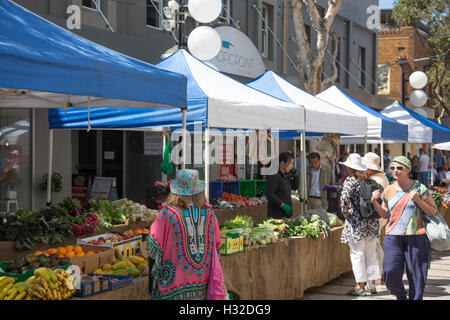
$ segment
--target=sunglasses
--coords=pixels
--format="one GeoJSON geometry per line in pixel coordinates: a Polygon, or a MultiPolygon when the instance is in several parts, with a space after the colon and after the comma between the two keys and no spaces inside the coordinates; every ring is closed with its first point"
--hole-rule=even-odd
{"type": "Polygon", "coordinates": [[[402,171],[404,168],[400,166],[398,167],[390,167],[390,170],[393,171],[396,169],[399,171],[402,171]]]}

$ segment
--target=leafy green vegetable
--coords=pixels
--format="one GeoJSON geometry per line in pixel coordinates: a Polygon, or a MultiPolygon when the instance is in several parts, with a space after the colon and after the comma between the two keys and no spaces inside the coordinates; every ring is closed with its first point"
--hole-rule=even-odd
{"type": "Polygon", "coordinates": [[[91,209],[97,213],[98,215],[99,226],[100,226],[106,229],[111,229],[112,225],[121,224],[125,223],[127,217],[125,213],[119,206],[114,204],[107,200],[95,200],[91,202],[91,209]]]}
{"type": "Polygon", "coordinates": [[[254,222],[250,216],[244,215],[246,216],[237,216],[232,220],[226,221],[224,224],[224,225],[227,229],[244,228],[251,228],[254,226],[254,222]]]}

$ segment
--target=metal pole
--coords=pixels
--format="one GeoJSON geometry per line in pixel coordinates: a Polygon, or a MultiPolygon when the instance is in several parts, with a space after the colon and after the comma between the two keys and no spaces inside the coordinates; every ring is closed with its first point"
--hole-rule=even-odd
{"type": "MultiPolygon", "coordinates": [[[[163,152],[164,154],[164,150],[166,146],[166,140],[165,138],[167,134],[164,130],[163,133],[163,152]]],[[[161,177],[162,182],[166,182],[167,180],[167,176],[166,174],[162,172],[162,179],[161,177]]]]}
{"type": "MultiPolygon", "coordinates": [[[[302,198],[306,201],[308,197],[307,192],[307,185],[306,187],[307,182],[306,175],[306,132],[302,130],[301,135],[301,167],[302,171],[301,180],[301,190],[302,198]]],[[[302,202],[302,213],[305,214],[307,209],[307,202],[302,202]]]]}
{"type": "Polygon", "coordinates": [[[434,184],[434,152],[433,145],[431,142],[430,146],[431,152],[430,150],[431,171],[431,186],[435,185],[434,184]]]}
{"type": "Polygon", "coordinates": [[[365,155],[368,151],[367,136],[368,135],[364,136],[364,153],[365,155]]]}
{"type": "Polygon", "coordinates": [[[383,142],[381,138],[380,143],[380,158],[381,168],[384,173],[384,155],[383,142]]]}
{"type": "Polygon", "coordinates": [[[186,120],[186,116],[187,108],[182,108],[182,121],[183,139],[183,156],[182,169],[184,170],[186,167],[187,149],[187,139],[186,120]]]}
{"type": "Polygon", "coordinates": [[[210,147],[209,142],[210,138],[209,131],[209,127],[206,127],[205,130],[205,158],[204,156],[205,162],[205,167],[204,165],[205,171],[205,182],[206,186],[205,187],[205,191],[207,202],[209,202],[209,173],[210,167],[209,169],[210,157],[210,147]]]}
{"type": "Polygon", "coordinates": [[[51,179],[52,175],[53,149],[53,129],[50,129],[49,132],[49,147],[48,145],[49,150],[48,165],[47,185],[47,201],[46,205],[49,206],[51,205],[51,179]]]}

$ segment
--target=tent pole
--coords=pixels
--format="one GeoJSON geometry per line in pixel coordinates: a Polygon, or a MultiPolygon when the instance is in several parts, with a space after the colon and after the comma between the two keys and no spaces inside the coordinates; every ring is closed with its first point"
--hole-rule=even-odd
{"type": "Polygon", "coordinates": [[[364,153],[365,155],[368,151],[367,139],[367,135],[365,135],[364,138],[364,153]]]}
{"type": "Polygon", "coordinates": [[[51,179],[52,175],[53,149],[53,129],[50,129],[49,132],[49,147],[48,145],[49,150],[48,165],[47,185],[47,201],[46,205],[49,206],[51,205],[51,179]]]}
{"type": "Polygon", "coordinates": [[[209,127],[206,127],[205,130],[205,179],[205,193],[207,201],[208,203],[209,201],[209,179],[210,167],[209,169],[210,161],[210,147],[209,142],[210,138],[209,131],[209,127]]]}
{"type": "Polygon", "coordinates": [[[184,107],[182,109],[182,121],[183,139],[183,156],[182,169],[184,170],[186,167],[187,147],[187,140],[186,121],[186,115],[187,109],[188,108],[184,107]]]}
{"type": "MultiPolygon", "coordinates": [[[[163,154],[166,146],[166,140],[165,138],[168,133],[164,130],[163,131],[163,154]]],[[[167,176],[163,171],[162,174],[161,180],[162,182],[166,182],[167,180],[167,176]]]]}
{"type": "Polygon", "coordinates": [[[307,185],[306,174],[306,134],[304,130],[301,133],[301,165],[302,169],[301,184],[301,191],[302,197],[304,200],[301,207],[302,209],[302,213],[305,214],[307,209],[307,202],[305,203],[308,197],[307,194],[307,188],[306,183],[307,185]]]}
{"type": "Polygon", "coordinates": [[[430,143],[430,149],[431,149],[430,153],[431,169],[431,186],[434,186],[434,152],[433,145],[434,144],[430,143]]]}
{"type": "Polygon", "coordinates": [[[381,168],[383,172],[385,171],[384,168],[384,154],[383,141],[381,138],[380,143],[380,158],[381,168]]]}

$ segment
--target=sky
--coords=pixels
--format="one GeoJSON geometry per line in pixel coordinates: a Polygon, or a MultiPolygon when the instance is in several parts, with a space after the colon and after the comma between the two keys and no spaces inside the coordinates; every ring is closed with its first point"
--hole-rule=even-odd
{"type": "Polygon", "coordinates": [[[393,7],[393,3],[394,5],[395,0],[379,0],[379,5],[380,9],[392,9],[393,7]]]}

